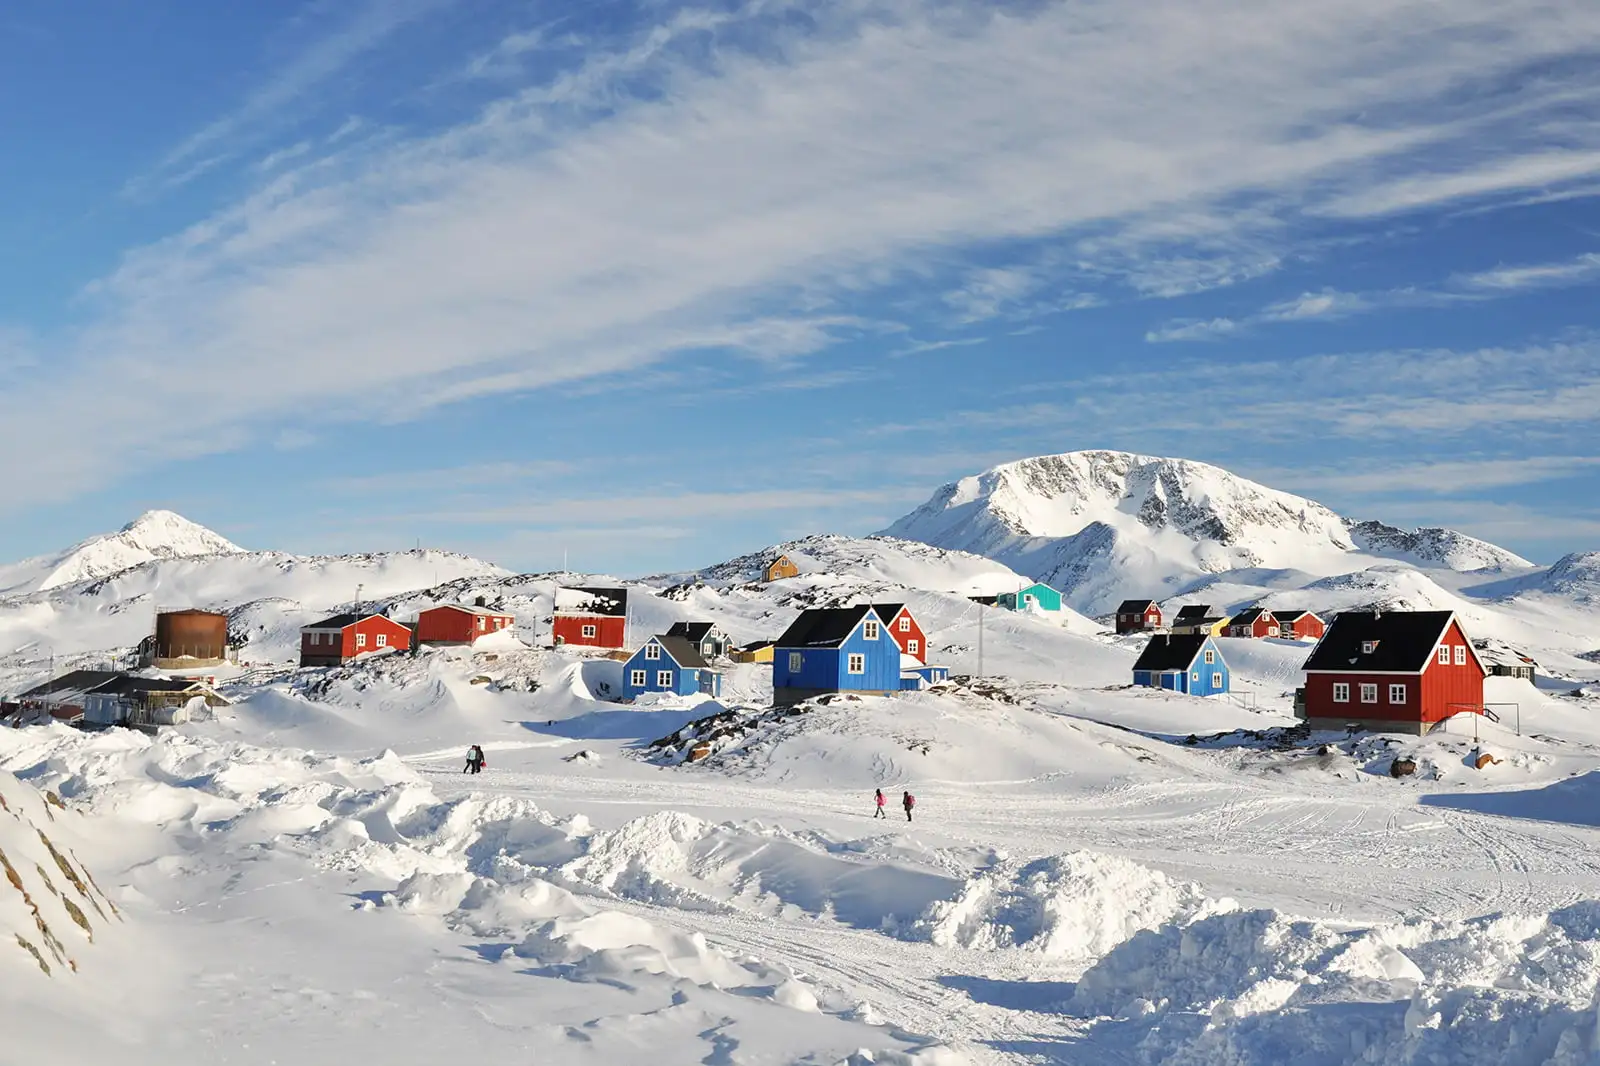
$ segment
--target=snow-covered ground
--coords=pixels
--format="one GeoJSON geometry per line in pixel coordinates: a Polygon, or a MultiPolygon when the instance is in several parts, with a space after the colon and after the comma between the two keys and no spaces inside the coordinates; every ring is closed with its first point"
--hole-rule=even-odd
{"type": "MultiPolygon", "coordinates": [[[[1491,679],[1502,721],[1459,721],[1430,738],[1298,734],[1287,712],[1308,647],[1285,641],[1223,641],[1237,691],[1210,701],[1126,687],[1138,645],[1075,613],[1047,619],[979,608],[966,597],[1016,587],[1022,576],[992,560],[887,538],[815,537],[784,546],[803,574],[769,586],[754,580],[764,552],[697,572],[628,581],[635,639],[682,619],[714,618],[738,641],[774,636],[805,606],[870,600],[910,602],[939,660],[963,678],[932,691],[771,710],[767,667],[730,664],[722,701],[654,696],[626,706],[598,698],[621,679],[617,661],[539,647],[554,587],[578,575],[520,575],[442,552],[310,560],[268,553],[160,554],[125,571],[0,599],[4,686],[14,691],[44,674],[40,645],[87,657],[133,644],[153,607],[188,597],[231,610],[249,665],[218,679],[233,704],[215,720],[162,731],[82,733],[58,725],[0,730],[0,845],[74,969],[0,944],[7,1056],[23,1061],[283,1063],[428,1062],[448,1056],[564,1063],[827,1063],[1584,1064],[1596,1062],[1600,941],[1600,667],[1600,622],[1583,568],[1489,574],[1362,559],[1345,575],[1253,570],[1214,575],[1219,603],[1262,592],[1319,609],[1396,597],[1455,606],[1475,631],[1516,643],[1547,665],[1541,684],[1491,679]],[[287,664],[302,619],[350,603],[358,581],[402,619],[431,604],[480,595],[517,613],[518,629],[495,643],[304,671],[287,664]],[[44,838],[84,877],[82,893],[57,871],[44,838]],[[483,775],[462,773],[467,743],[488,753],[483,775]],[[873,788],[889,794],[888,819],[873,818],[873,788]],[[916,793],[915,822],[899,810],[901,791],[916,793]],[[1416,762],[1412,776],[1390,777],[1397,756],[1416,762]]],[[[0,909],[0,937],[47,946],[21,893],[0,909]]]]}

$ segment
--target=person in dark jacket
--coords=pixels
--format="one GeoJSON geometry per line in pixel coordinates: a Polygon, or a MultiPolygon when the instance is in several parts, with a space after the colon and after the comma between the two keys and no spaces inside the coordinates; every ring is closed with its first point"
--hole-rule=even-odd
{"type": "Polygon", "coordinates": [[[466,766],[463,772],[474,774],[480,773],[486,762],[481,746],[474,744],[468,749],[466,766]]]}
{"type": "Polygon", "coordinates": [[[908,822],[912,821],[912,813],[916,803],[915,797],[908,791],[904,791],[902,802],[908,822]]]}

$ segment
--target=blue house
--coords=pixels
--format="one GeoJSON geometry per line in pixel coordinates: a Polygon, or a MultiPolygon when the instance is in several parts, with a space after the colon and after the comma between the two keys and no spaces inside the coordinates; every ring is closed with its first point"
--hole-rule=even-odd
{"type": "Polygon", "coordinates": [[[1133,684],[1137,686],[1160,688],[1197,696],[1208,696],[1229,692],[1231,673],[1213,637],[1206,633],[1181,634],[1160,634],[1151,638],[1134,665],[1133,684]]]}
{"type": "Polygon", "coordinates": [[[869,604],[845,608],[818,608],[805,610],[774,644],[773,669],[774,703],[785,706],[823,694],[842,692],[885,694],[901,690],[901,650],[883,621],[869,604]]]}
{"type": "Polygon", "coordinates": [[[623,669],[623,690],[625,698],[633,699],[644,693],[666,692],[685,696],[703,694],[716,698],[720,696],[722,675],[711,668],[695,646],[682,637],[657,635],[653,637],[629,658],[623,669]]]}
{"type": "Polygon", "coordinates": [[[903,666],[901,677],[901,689],[905,691],[917,691],[936,683],[948,680],[950,670],[945,666],[934,666],[918,664],[903,666]]]}
{"type": "Polygon", "coordinates": [[[1018,590],[1000,594],[995,598],[996,606],[1015,611],[1025,611],[1033,609],[1051,612],[1059,612],[1062,608],[1062,594],[1045,583],[1034,583],[1018,590]]]}

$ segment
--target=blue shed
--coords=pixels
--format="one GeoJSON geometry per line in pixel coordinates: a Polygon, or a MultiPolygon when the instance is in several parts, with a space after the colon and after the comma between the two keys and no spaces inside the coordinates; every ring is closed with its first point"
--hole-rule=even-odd
{"type": "Polygon", "coordinates": [[[950,670],[945,666],[917,664],[914,668],[908,665],[904,667],[901,677],[901,689],[909,691],[919,690],[936,683],[948,680],[950,670]]]}
{"type": "Polygon", "coordinates": [[[711,668],[695,646],[681,636],[658,636],[653,637],[629,658],[623,669],[624,697],[633,699],[644,693],[668,692],[686,696],[704,694],[714,698],[720,696],[721,674],[711,668]]]}
{"type": "Polygon", "coordinates": [[[1151,638],[1134,665],[1133,684],[1137,686],[1160,688],[1197,696],[1207,696],[1225,693],[1230,690],[1230,674],[1229,669],[1213,637],[1205,633],[1160,634],[1151,638]]]}
{"type": "Polygon", "coordinates": [[[1023,611],[1034,609],[1058,613],[1062,608],[1062,594],[1050,586],[1041,582],[1032,584],[1015,591],[999,594],[996,598],[996,606],[1016,611],[1023,611]]]}
{"type": "Polygon", "coordinates": [[[820,695],[845,691],[878,694],[901,690],[901,650],[881,618],[869,604],[845,608],[817,608],[805,610],[774,644],[773,671],[774,702],[782,706],[820,695]]]}

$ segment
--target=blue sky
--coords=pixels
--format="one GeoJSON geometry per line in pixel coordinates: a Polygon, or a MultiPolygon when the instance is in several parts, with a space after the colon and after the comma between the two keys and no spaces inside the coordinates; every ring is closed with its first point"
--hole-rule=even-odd
{"type": "Polygon", "coordinates": [[[163,505],[252,546],[316,552],[442,545],[534,570],[559,564],[628,573],[707,563],[793,534],[879,529],[950,479],[1021,456],[1101,446],[1202,459],[1361,517],[1455,526],[1544,560],[1600,542],[1600,7],[1587,0],[1316,0],[1290,5],[1254,0],[519,3],[401,0],[259,4],[14,0],[0,15],[0,410],[1,558],[44,552],[163,505]]]}

